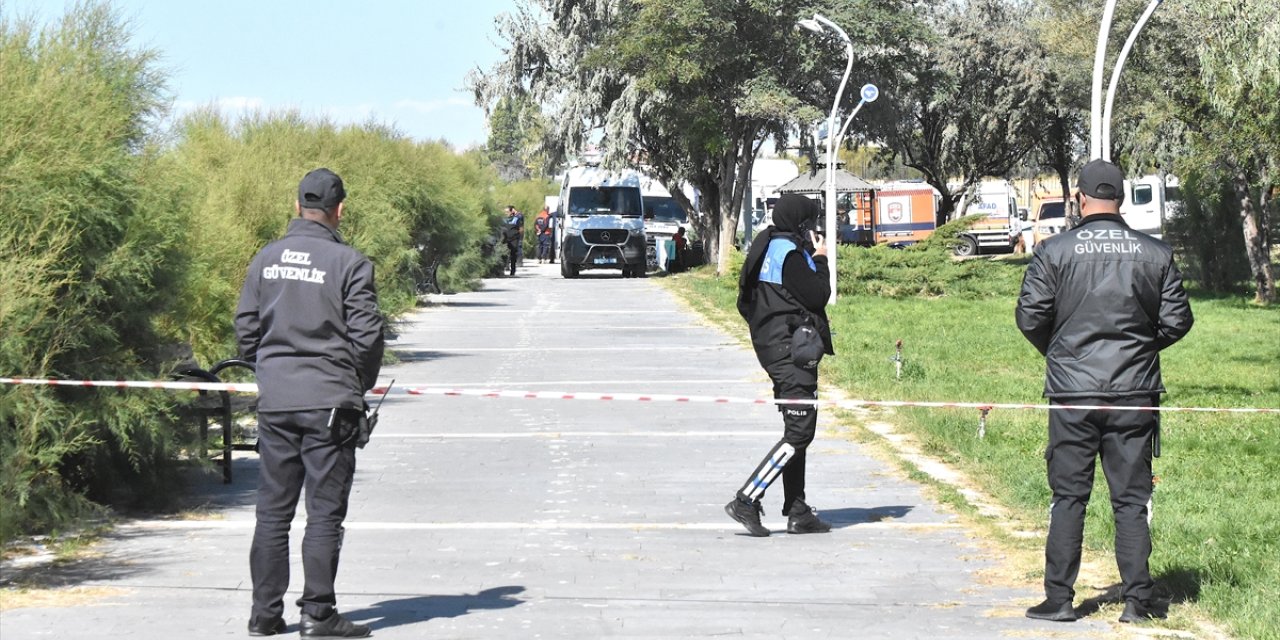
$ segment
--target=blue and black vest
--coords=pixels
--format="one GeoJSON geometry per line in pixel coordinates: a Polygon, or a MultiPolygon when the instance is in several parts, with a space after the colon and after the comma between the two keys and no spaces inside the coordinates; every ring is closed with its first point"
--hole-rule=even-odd
{"type": "MultiPolygon", "coordinates": [[[[789,235],[774,234],[760,259],[759,273],[750,302],[744,314],[749,326],[753,344],[757,351],[773,349],[784,349],[789,346],[790,337],[796,326],[807,317],[813,320],[830,354],[831,350],[830,333],[825,313],[808,311],[786,288],[783,279],[783,270],[788,255],[797,251],[803,256],[808,266],[816,275],[818,268],[811,255],[797,244],[796,239],[789,235]]],[[[745,270],[753,265],[744,265],[745,270]]]]}
{"type": "Polygon", "coordinates": [[[811,256],[797,245],[791,238],[783,236],[772,238],[764,255],[759,277],[759,281],[774,284],[779,286],[783,285],[782,272],[786,257],[792,251],[799,250],[805,258],[811,270],[816,272],[817,268],[811,256]]]}

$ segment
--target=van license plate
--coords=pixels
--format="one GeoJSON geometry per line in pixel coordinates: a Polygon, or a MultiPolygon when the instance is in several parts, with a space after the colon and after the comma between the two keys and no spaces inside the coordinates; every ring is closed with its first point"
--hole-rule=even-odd
{"type": "Polygon", "coordinates": [[[594,258],[594,264],[615,264],[618,260],[615,258],[594,258]]]}

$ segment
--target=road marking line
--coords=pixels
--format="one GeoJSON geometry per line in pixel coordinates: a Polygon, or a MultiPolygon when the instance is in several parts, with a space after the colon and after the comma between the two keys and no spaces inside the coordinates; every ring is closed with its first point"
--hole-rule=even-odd
{"type": "MultiPolygon", "coordinates": [[[[737,523],[641,522],[624,523],[568,522],[547,521],[531,522],[348,522],[343,523],[344,529],[374,531],[473,531],[477,530],[496,531],[525,530],[623,531],[638,530],[661,531],[739,531],[743,528],[737,523]]],[[[119,526],[118,530],[252,530],[256,524],[253,520],[152,520],[134,522],[119,526]]],[[[898,529],[946,529],[961,528],[960,523],[942,522],[925,522],[917,523],[888,521],[847,523],[834,521],[835,529],[848,528],[893,530],[898,529]]],[[[294,524],[305,525],[305,519],[294,519],[294,524]]]]}

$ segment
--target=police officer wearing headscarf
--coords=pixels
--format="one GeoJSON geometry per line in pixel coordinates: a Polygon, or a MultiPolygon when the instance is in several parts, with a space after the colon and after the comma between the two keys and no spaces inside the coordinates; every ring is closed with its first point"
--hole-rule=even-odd
{"type": "MultiPolygon", "coordinates": [[[[823,354],[834,354],[825,308],[831,292],[825,248],[815,229],[821,210],[815,201],[796,194],[783,195],[773,211],[773,223],[754,239],[740,275],[737,309],[747,322],[757,359],[773,381],[774,398],[790,400],[817,400],[817,364],[823,354]]],[[[770,450],[725,509],[727,514],[745,527],[752,536],[763,537],[771,533],[760,520],[763,511],[761,500],[770,484],[781,475],[783,482],[782,514],[788,516],[787,532],[799,534],[828,532],[830,528],[806,502],[805,487],[806,452],[816,433],[817,405],[800,403],[778,405],[783,417],[784,437],[770,450]]]]}
{"type": "MultiPolygon", "coordinates": [[[[1016,311],[1017,326],[1046,359],[1045,395],[1053,405],[1072,405],[1156,408],[1163,392],[1159,352],[1181,339],[1192,328],[1193,316],[1168,244],[1129,228],[1119,213],[1124,194],[1124,174],[1115,164],[1095,159],[1084,166],[1079,174],[1077,198],[1083,218],[1079,226],[1039,244],[1024,277],[1016,311]]],[[[1115,525],[1115,552],[1125,605],[1120,621],[1127,623],[1164,615],[1152,606],[1153,582],[1147,562],[1152,548],[1149,527],[1153,453],[1158,457],[1159,413],[1151,410],[1053,409],[1049,413],[1049,440],[1045,455],[1052,498],[1044,574],[1045,600],[1025,612],[1031,618],[1071,622],[1077,617],[1073,608],[1074,586],[1080,565],[1084,518],[1094,481],[1095,458],[1100,456],[1110,491],[1115,525]]]]}
{"type": "Polygon", "coordinates": [[[334,586],[355,465],[357,443],[364,435],[364,394],[374,386],[383,358],[383,320],[378,308],[373,265],[364,255],[346,244],[338,231],[346,195],[341,178],[326,168],[308,172],[299,185],[297,217],[289,223],[286,236],[263,249],[250,264],[234,323],[242,357],[255,365],[259,389],[258,420],[260,467],[255,530],[249,557],[254,596],[248,632],[254,637],[284,633],[283,598],[289,584],[289,530],[302,489],[305,485],[307,522],[302,544],[303,591],[297,603],[301,610],[300,634],[305,638],[356,638],[370,635],[370,627],[351,623],[337,612],[334,586]]]}

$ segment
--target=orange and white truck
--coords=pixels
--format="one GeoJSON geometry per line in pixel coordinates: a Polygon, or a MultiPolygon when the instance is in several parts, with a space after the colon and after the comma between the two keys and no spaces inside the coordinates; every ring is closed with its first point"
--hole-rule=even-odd
{"type": "Polygon", "coordinates": [[[905,246],[921,241],[931,235],[936,228],[936,217],[939,195],[931,186],[923,182],[911,181],[901,181],[883,184],[875,191],[873,228],[875,243],[893,246],[905,246]]]}

